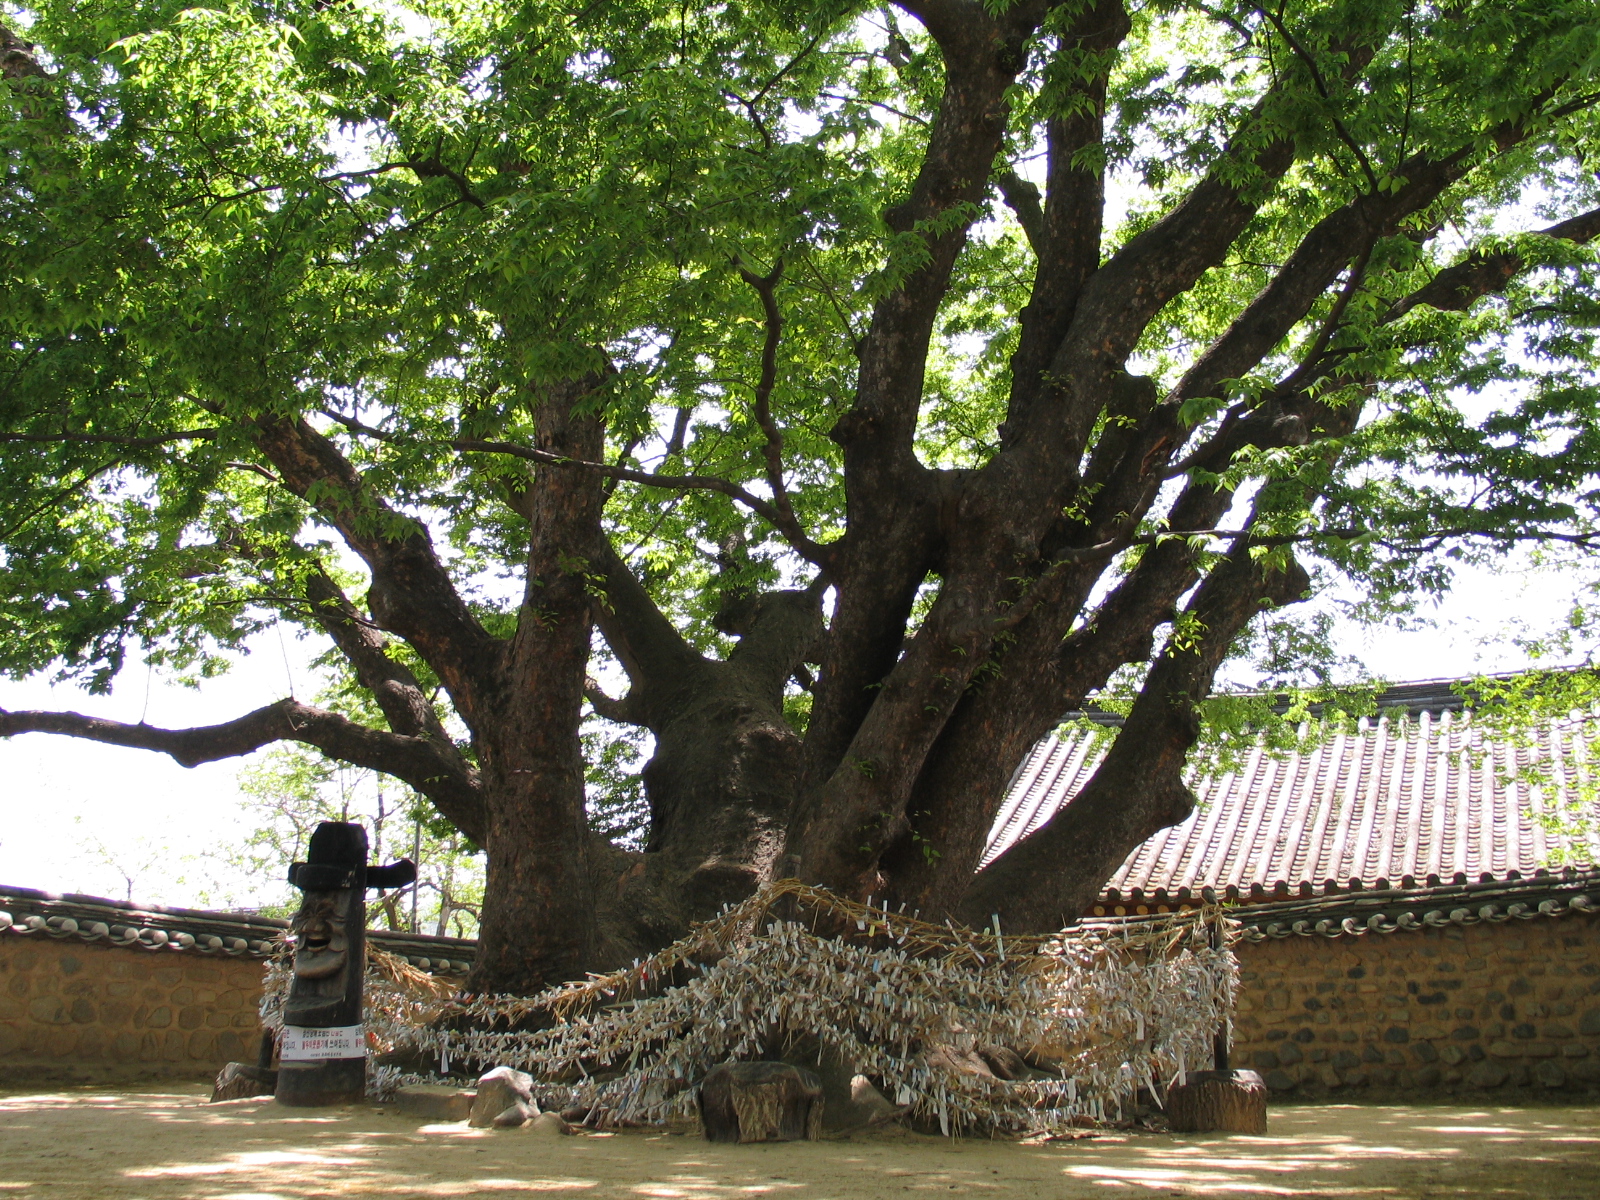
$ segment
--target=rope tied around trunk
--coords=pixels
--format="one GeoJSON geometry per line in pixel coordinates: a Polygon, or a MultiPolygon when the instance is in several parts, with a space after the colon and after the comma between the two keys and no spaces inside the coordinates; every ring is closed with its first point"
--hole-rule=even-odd
{"type": "Polygon", "coordinates": [[[1158,1099],[1189,1071],[1210,1067],[1213,1036],[1231,1014],[1238,972],[1230,946],[1238,928],[1217,905],[1129,920],[1086,922],[1049,936],[1019,936],[934,924],[786,879],[766,886],[647,959],[528,997],[447,994],[449,986],[378,950],[368,954],[368,1027],[378,1048],[426,1055],[442,1064],[509,1065],[536,1075],[548,1105],[590,1107],[600,1123],[656,1122],[693,1113],[694,1087],[710,1068],[724,1061],[831,1054],[871,1080],[893,1100],[949,1132],[1052,1130],[1112,1117],[1143,1087],[1158,1099]],[[1023,1079],[1002,1079],[984,1069],[975,1052],[993,1046],[1013,1048],[1039,1067],[1023,1079]]]}

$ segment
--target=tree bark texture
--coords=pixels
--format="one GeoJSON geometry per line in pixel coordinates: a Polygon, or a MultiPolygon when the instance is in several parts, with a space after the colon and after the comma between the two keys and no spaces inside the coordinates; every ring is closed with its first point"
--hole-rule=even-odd
{"type": "MultiPolygon", "coordinates": [[[[589,862],[590,840],[585,817],[585,766],[576,731],[580,719],[592,624],[588,577],[602,549],[598,534],[604,495],[599,477],[538,466],[520,504],[530,529],[527,583],[515,635],[501,647],[502,663],[486,702],[498,718],[480,720],[474,732],[485,778],[488,870],[478,953],[469,987],[526,993],[569,977],[573,965],[592,961],[597,941],[596,904],[589,862]]],[[[537,397],[538,448],[565,456],[592,460],[602,452],[603,426],[583,405],[596,383],[552,387],[537,397]]]]}

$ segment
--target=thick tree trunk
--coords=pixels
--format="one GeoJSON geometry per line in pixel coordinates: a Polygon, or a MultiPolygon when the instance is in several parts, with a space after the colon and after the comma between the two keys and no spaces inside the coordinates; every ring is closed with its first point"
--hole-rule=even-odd
{"type": "Polygon", "coordinates": [[[822,626],[818,591],[770,593],[753,602],[733,630],[741,640],[725,662],[711,661],[694,652],[659,613],[627,565],[613,554],[606,557],[607,603],[596,615],[633,682],[627,699],[613,703],[591,693],[602,714],[644,725],[656,736],[656,751],[642,774],[652,815],[646,852],[625,863],[605,920],[611,956],[637,954],[680,936],[688,925],[748,896],[757,886],[782,874],[787,823],[799,783],[802,739],[784,717],[784,686],[817,641],[822,626]]]}
{"type": "Polygon", "coordinates": [[[784,826],[798,779],[801,739],[784,719],[781,704],[752,686],[736,671],[713,673],[693,686],[682,707],[656,730],[657,749],[643,776],[653,815],[647,854],[683,876],[678,886],[688,919],[698,919],[748,894],[757,884],[773,877],[783,846],[784,826]]]}
{"type": "MultiPolygon", "coordinates": [[[[497,692],[481,707],[477,739],[488,818],[485,845],[488,867],[478,952],[468,986],[472,991],[529,993],[582,975],[593,963],[596,950],[596,908],[585,807],[585,768],[578,733],[590,647],[591,617],[586,575],[602,549],[599,520],[605,497],[597,476],[540,466],[519,505],[531,526],[528,584],[516,634],[505,647],[497,692]]],[[[537,417],[539,448],[577,458],[596,459],[604,448],[601,421],[575,411],[594,382],[551,388],[541,399],[537,417]]]]}
{"type": "Polygon", "coordinates": [[[645,853],[620,857],[613,895],[605,898],[608,965],[651,951],[683,934],[692,922],[710,918],[725,904],[738,903],[763,883],[781,875],[785,824],[799,774],[801,740],[783,718],[782,708],[726,664],[707,664],[679,687],[671,713],[656,730],[656,751],[642,773],[652,818],[645,853]]]}

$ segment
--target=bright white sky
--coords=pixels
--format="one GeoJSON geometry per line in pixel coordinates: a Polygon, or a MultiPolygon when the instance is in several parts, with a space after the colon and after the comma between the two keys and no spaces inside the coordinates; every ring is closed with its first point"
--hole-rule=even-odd
{"type": "MultiPolygon", "coordinates": [[[[219,879],[205,855],[223,843],[240,841],[248,831],[239,811],[241,795],[235,778],[246,759],[234,759],[186,770],[164,755],[50,735],[32,734],[0,741],[0,884],[128,898],[131,873],[133,898],[168,905],[249,904],[256,898],[251,880],[219,879]]],[[[142,664],[126,670],[110,697],[91,697],[74,686],[0,680],[0,709],[66,709],[117,720],[172,728],[211,724],[237,717],[286,694],[292,668],[295,694],[308,699],[318,688],[309,666],[312,646],[269,631],[232,672],[197,691],[150,677],[142,664]]],[[[277,880],[262,889],[277,900],[277,880]]]]}
{"type": "MultiPolygon", "coordinates": [[[[250,904],[259,894],[281,892],[278,882],[219,877],[206,852],[244,837],[236,778],[243,758],[185,770],[163,755],[32,733],[0,743],[0,883],[60,892],[74,891],[124,899],[131,885],[134,899],[172,905],[250,904]]],[[[1472,572],[1432,616],[1436,627],[1415,632],[1377,631],[1351,635],[1344,649],[1363,658],[1373,672],[1391,681],[1450,677],[1522,667],[1526,661],[1499,636],[1517,621],[1545,629],[1559,621],[1571,596],[1571,581],[1546,573],[1517,576],[1472,572]]],[[[310,697],[317,688],[308,664],[314,647],[268,632],[230,674],[196,691],[150,679],[142,666],[129,669],[110,697],[90,697],[70,686],[0,681],[0,707],[68,709],[125,721],[177,727],[225,721],[284,695],[292,683],[297,696],[310,697]]]]}

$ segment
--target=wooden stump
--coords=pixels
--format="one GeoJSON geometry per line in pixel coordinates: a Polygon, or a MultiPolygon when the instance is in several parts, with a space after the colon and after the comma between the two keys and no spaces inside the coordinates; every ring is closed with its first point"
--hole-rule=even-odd
{"type": "Polygon", "coordinates": [[[216,1102],[272,1094],[276,1088],[277,1070],[233,1062],[224,1066],[215,1079],[211,1102],[216,1102]]]}
{"type": "Polygon", "coordinates": [[[751,1142],[817,1139],[822,1129],[823,1097],[820,1079],[811,1071],[782,1062],[723,1063],[709,1071],[699,1088],[698,1101],[703,1131],[708,1140],[716,1142],[751,1142]]]}
{"type": "Polygon", "coordinates": [[[1168,1093],[1166,1109],[1170,1128],[1176,1132],[1202,1132],[1217,1131],[1256,1134],[1266,1133],[1266,1088],[1258,1073],[1248,1070],[1190,1072],[1186,1084],[1172,1088],[1168,1093]]]}

